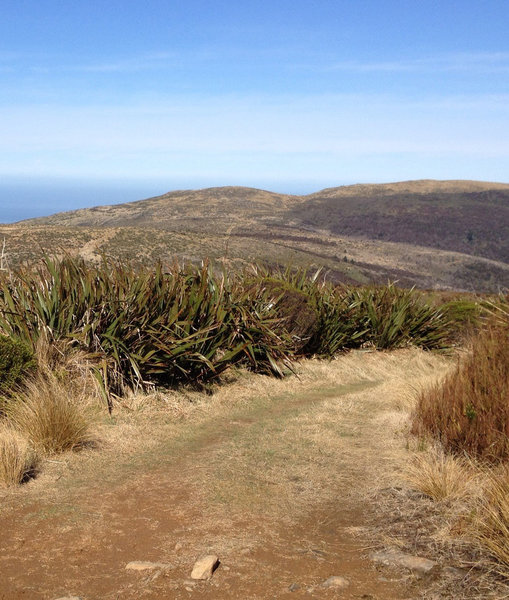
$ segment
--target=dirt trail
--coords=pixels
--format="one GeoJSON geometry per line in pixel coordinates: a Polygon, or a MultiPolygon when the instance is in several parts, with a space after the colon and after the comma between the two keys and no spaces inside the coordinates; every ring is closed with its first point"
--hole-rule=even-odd
{"type": "Polygon", "coordinates": [[[405,460],[405,408],[414,388],[447,369],[447,360],[413,351],[390,354],[347,356],[331,364],[307,363],[300,379],[263,383],[264,389],[247,390],[248,401],[234,401],[245,383],[229,386],[219,392],[221,399],[188,418],[162,420],[159,410],[148,428],[130,426],[124,431],[137,436],[133,451],[116,454],[111,446],[47,465],[53,468],[52,477],[32,482],[22,490],[3,493],[0,520],[0,599],[49,599],[75,595],[85,600],[200,598],[214,599],[329,598],[393,600],[417,597],[419,584],[387,568],[380,570],[370,561],[367,527],[383,527],[383,522],[377,523],[372,491],[397,481],[397,472],[405,460]],[[195,559],[206,552],[219,555],[221,564],[210,581],[193,583],[189,577],[195,559]],[[168,568],[144,572],[126,572],[125,565],[134,560],[166,563],[168,568]],[[346,578],[351,584],[344,590],[322,587],[324,580],[334,575],[346,578]],[[153,437],[146,446],[139,441],[143,437],[153,437]]]}

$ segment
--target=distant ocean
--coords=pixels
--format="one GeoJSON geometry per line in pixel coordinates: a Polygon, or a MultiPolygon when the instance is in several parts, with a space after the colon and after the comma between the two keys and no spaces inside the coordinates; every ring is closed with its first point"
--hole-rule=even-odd
{"type": "Polygon", "coordinates": [[[11,223],[21,220],[35,217],[51,215],[53,213],[100,205],[124,203],[163,194],[175,188],[162,184],[118,182],[107,181],[103,183],[99,181],[89,182],[84,181],[38,180],[20,180],[10,179],[6,181],[0,180],[0,223],[11,223]]]}

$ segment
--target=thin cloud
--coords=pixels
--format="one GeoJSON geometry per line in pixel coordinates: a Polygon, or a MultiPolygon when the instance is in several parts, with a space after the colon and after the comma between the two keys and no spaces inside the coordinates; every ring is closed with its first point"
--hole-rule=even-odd
{"type": "Polygon", "coordinates": [[[174,63],[177,56],[175,53],[165,52],[156,53],[135,57],[89,64],[62,66],[61,70],[78,72],[101,73],[125,72],[127,73],[159,69],[164,68],[174,63]]]}
{"type": "Polygon", "coordinates": [[[51,55],[31,54],[24,54],[4,52],[0,54],[0,72],[13,71],[27,71],[44,74],[77,72],[84,73],[133,73],[144,71],[163,69],[175,64],[176,60],[182,58],[175,52],[156,52],[143,55],[104,60],[99,62],[67,63],[61,62],[61,57],[51,55]]]}
{"type": "Polygon", "coordinates": [[[501,52],[485,53],[462,53],[425,58],[367,62],[363,61],[342,61],[329,65],[325,70],[338,71],[346,71],[362,73],[372,72],[405,73],[467,72],[474,73],[504,73],[509,72],[509,53],[501,52]]]}

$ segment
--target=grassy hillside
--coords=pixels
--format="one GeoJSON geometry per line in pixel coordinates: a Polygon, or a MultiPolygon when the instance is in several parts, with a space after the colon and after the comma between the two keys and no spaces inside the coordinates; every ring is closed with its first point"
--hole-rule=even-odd
{"type": "Polygon", "coordinates": [[[251,188],[231,187],[178,191],[131,203],[78,210],[0,227],[0,236],[5,236],[11,265],[34,260],[44,251],[77,254],[95,261],[103,254],[148,264],[158,259],[168,262],[176,258],[197,263],[206,257],[232,268],[257,259],[272,264],[325,267],[335,281],[360,282],[398,280],[401,284],[432,288],[496,291],[509,285],[509,184],[460,181],[417,181],[391,184],[347,186],[327,189],[307,196],[290,196],[251,188]]]}

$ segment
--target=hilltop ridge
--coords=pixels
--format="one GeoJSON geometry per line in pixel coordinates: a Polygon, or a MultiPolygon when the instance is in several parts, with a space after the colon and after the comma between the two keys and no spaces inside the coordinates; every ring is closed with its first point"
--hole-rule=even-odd
{"type": "Polygon", "coordinates": [[[416,180],[381,184],[360,184],[328,188],[306,195],[281,194],[261,189],[233,186],[171,191],[162,195],[127,203],[74,210],[1,227],[0,235],[5,235],[12,255],[18,263],[37,255],[37,249],[77,253],[90,260],[104,254],[126,260],[148,261],[177,259],[196,262],[208,257],[238,266],[258,259],[269,263],[325,267],[337,281],[359,282],[398,280],[401,284],[444,288],[495,291],[509,287],[509,184],[458,180],[416,180]]]}

